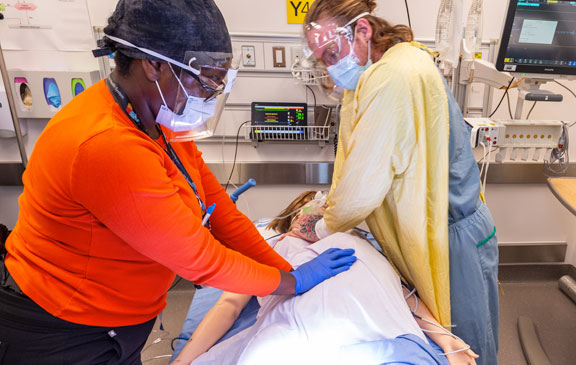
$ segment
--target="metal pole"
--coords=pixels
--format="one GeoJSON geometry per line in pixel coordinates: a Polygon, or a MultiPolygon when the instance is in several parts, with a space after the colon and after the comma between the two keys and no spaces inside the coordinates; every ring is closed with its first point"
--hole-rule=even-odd
{"type": "Polygon", "coordinates": [[[7,92],[7,96],[9,107],[11,114],[18,144],[23,166],[26,168],[28,161],[27,155],[20,126],[20,123],[16,111],[15,106],[15,102],[12,91],[10,81],[3,54],[3,51],[0,42],[0,71],[2,75],[3,82],[5,86],[7,92]]]}
{"type": "MultiPolygon", "coordinates": [[[[484,94],[482,116],[487,118],[491,113],[492,109],[494,88],[488,85],[484,85],[484,94]]],[[[489,62],[496,63],[496,54],[495,49],[497,42],[496,40],[490,40],[488,60],[489,62]]]]}
{"type": "Polygon", "coordinates": [[[522,112],[525,99],[525,93],[522,91],[524,90],[519,90],[516,107],[514,117],[515,120],[521,120],[522,118],[522,112]]]}

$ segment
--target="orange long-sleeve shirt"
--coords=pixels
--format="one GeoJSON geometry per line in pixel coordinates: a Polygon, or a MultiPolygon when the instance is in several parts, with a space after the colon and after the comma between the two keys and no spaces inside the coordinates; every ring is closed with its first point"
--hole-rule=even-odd
{"type": "Polygon", "coordinates": [[[205,164],[193,142],[177,143],[173,146],[199,190],[199,194],[207,206],[216,203],[216,209],[211,217],[212,233],[201,225],[201,210],[196,197],[182,175],[159,144],[137,129],[116,103],[102,80],[78,96],[51,120],[38,140],[23,178],[24,191],[19,200],[20,210],[18,222],[6,245],[8,251],[6,265],[23,292],[52,315],[71,322],[99,326],[121,326],[142,323],[156,317],[165,306],[166,291],[177,273],[185,279],[235,292],[264,296],[274,291],[280,281],[279,269],[288,271],[292,266],[271,249],[251,223],[235,206],[205,164]]]}

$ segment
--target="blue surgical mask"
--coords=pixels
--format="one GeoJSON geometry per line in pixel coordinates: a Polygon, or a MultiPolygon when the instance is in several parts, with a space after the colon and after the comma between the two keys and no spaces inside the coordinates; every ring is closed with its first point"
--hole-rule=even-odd
{"type": "Polygon", "coordinates": [[[328,66],[327,70],[335,84],[343,89],[352,90],[356,89],[360,77],[365,70],[370,67],[372,63],[369,58],[365,65],[358,65],[359,58],[351,51],[348,55],[339,60],[335,65],[328,66]]]}
{"type": "MultiPolygon", "coordinates": [[[[353,42],[349,42],[350,48],[350,53],[341,59],[334,65],[329,66],[326,68],[336,85],[344,89],[351,90],[355,90],[358,84],[360,77],[364,71],[370,67],[372,63],[371,58],[371,54],[370,39],[368,42],[368,55],[366,65],[358,65],[359,59],[354,52],[353,42]]],[[[359,17],[365,14],[361,14],[345,25],[347,26],[356,21],[359,17]]],[[[356,35],[357,27],[353,38],[356,39],[356,35]]]]}

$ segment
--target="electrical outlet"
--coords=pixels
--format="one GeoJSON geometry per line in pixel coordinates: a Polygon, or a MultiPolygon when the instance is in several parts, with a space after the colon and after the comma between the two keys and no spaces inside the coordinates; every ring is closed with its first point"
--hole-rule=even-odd
{"type": "Polygon", "coordinates": [[[482,127],[480,127],[478,131],[478,143],[483,143],[487,147],[495,147],[499,145],[499,140],[498,140],[500,132],[505,129],[503,126],[494,123],[490,123],[492,124],[482,127]]]}
{"type": "Polygon", "coordinates": [[[242,48],[242,65],[245,67],[255,67],[256,65],[255,52],[255,47],[252,45],[243,45],[242,48]]]}
{"type": "Polygon", "coordinates": [[[314,69],[314,63],[312,60],[308,59],[304,56],[304,52],[301,46],[294,46],[290,49],[291,53],[291,65],[289,66],[295,65],[298,61],[297,65],[299,69],[310,70],[314,69]]]}
{"type": "Polygon", "coordinates": [[[291,48],[291,54],[292,58],[291,62],[292,66],[297,60],[301,63],[303,62],[304,58],[304,54],[301,47],[295,46],[291,48]]]}
{"type": "Polygon", "coordinates": [[[504,129],[504,127],[487,118],[470,118],[466,117],[465,121],[469,128],[470,132],[470,140],[472,148],[475,148],[483,144],[486,146],[490,146],[495,147],[499,145],[499,135],[500,131],[504,129]]]}
{"type": "Polygon", "coordinates": [[[285,68],[286,66],[286,48],[283,46],[276,46],[272,48],[273,56],[273,67],[278,68],[285,68]]]}

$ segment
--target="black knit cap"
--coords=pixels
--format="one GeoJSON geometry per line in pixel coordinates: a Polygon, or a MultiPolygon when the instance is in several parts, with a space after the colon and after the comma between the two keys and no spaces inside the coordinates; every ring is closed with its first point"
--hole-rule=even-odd
{"type": "MultiPolygon", "coordinates": [[[[179,62],[184,62],[186,51],[232,53],[230,36],[224,18],[213,0],[120,0],[103,33],[128,41],[138,47],[149,49],[179,62]]],[[[129,57],[141,59],[156,59],[136,49],[115,43],[115,47],[129,57]]]]}

